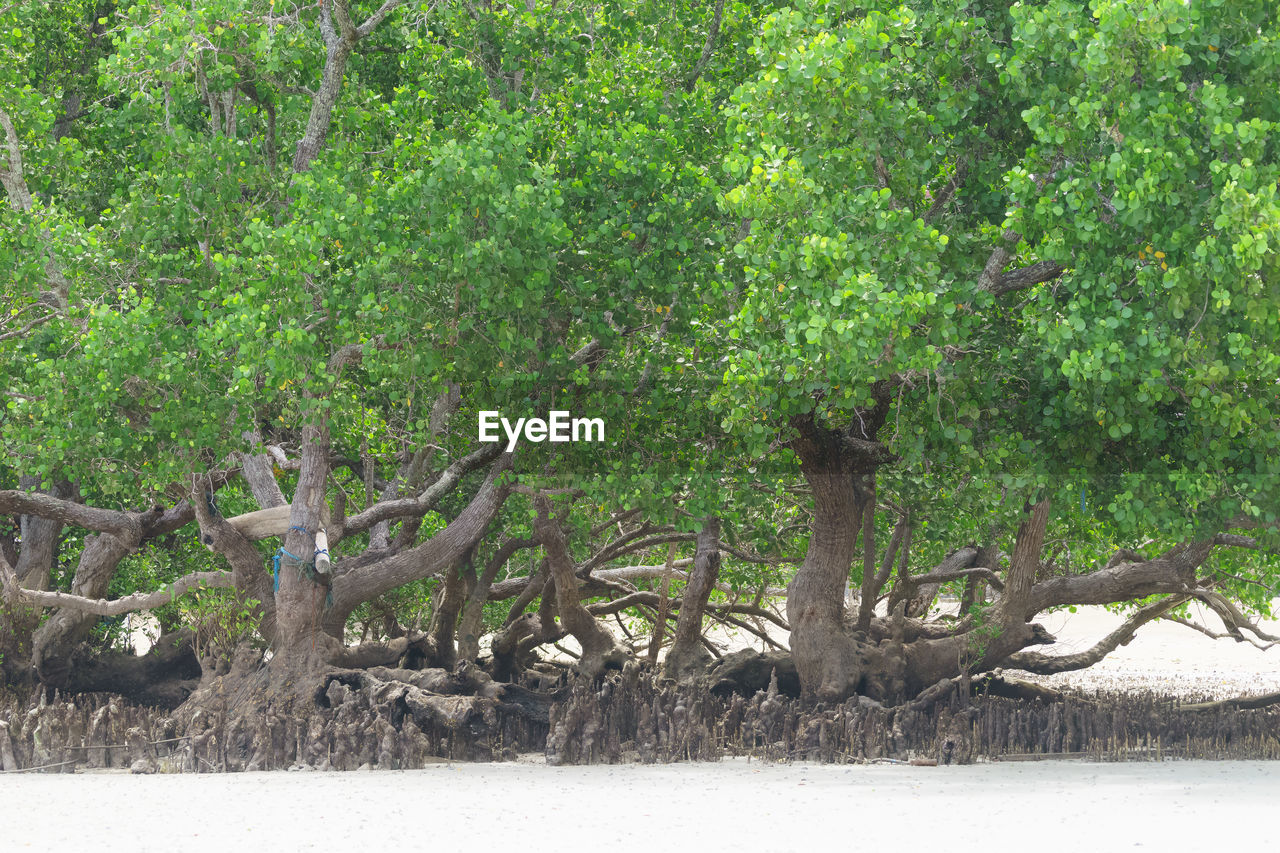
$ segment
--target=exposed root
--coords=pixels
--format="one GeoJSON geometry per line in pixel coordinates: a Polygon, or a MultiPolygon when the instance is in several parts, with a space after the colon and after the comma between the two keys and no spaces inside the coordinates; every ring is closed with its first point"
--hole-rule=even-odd
{"type": "Polygon", "coordinates": [[[749,755],[768,760],[967,763],[981,757],[1064,755],[1102,760],[1184,758],[1280,758],[1280,696],[1185,705],[1156,695],[1062,696],[1059,701],[1030,701],[986,695],[970,697],[961,684],[938,690],[928,707],[887,707],[861,696],[836,704],[809,705],[786,697],[777,678],[750,696],[734,691],[719,696],[707,683],[680,686],[653,678],[635,664],[597,680],[579,679],[572,689],[549,695],[490,681],[477,671],[331,670],[311,682],[314,692],[290,705],[244,683],[249,700],[222,709],[198,708],[185,718],[100,695],[80,695],[69,701],[0,696],[0,771],[74,772],[77,767],[120,767],[142,772],[215,772],[260,769],[414,768],[437,761],[507,759],[522,751],[543,751],[551,764],[715,760],[726,755],[749,755]]]}

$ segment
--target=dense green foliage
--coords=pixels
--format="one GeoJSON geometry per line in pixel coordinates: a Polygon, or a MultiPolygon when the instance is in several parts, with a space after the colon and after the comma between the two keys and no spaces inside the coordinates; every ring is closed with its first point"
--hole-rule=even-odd
{"type": "MultiPolygon", "coordinates": [[[[327,423],[337,465],[331,483],[355,514],[419,450],[436,470],[474,449],[478,411],[537,416],[557,407],[607,422],[604,445],[524,445],[514,466],[522,483],[584,491],[569,521],[585,553],[595,526],[627,508],[684,532],[710,513],[725,518],[726,541],[747,552],[802,557],[809,509],[788,444],[797,418],[844,426],[885,400],[890,412],[879,437],[896,458],[880,472],[882,541],[904,507],[917,523],[911,565],[924,571],[962,543],[1011,540],[1026,501],[1054,498],[1056,538],[1070,544],[1054,571],[1087,572],[1118,546],[1168,543],[1280,518],[1280,23],[1269,0],[832,3],[401,3],[354,48],[319,156],[291,169],[326,63],[317,5],[264,0],[198,3],[26,2],[0,8],[0,107],[13,123],[7,200],[0,204],[0,488],[16,488],[19,476],[76,481],[87,504],[128,510],[177,501],[258,435],[296,455],[303,424],[327,423]],[[998,249],[994,276],[1039,264],[1055,273],[1004,291],[985,269],[998,249]],[[445,430],[432,423],[432,402],[457,385],[462,403],[445,430]],[[33,202],[23,210],[11,185],[21,177],[33,202]]],[[[210,563],[190,532],[123,565],[112,594],[148,588],[210,563]]],[[[1276,580],[1273,558],[1254,551],[1217,554],[1209,570],[1251,609],[1266,608],[1276,580]]],[[[424,621],[422,580],[355,613],[357,634],[389,608],[406,624],[424,621]]],[[[475,560],[480,565],[501,537],[528,534],[529,503],[518,496],[505,506],[475,560]]],[[[475,472],[423,521],[421,542],[461,512],[483,478],[475,472]]],[[[723,577],[736,587],[785,583],[789,570],[729,559],[723,577]]],[[[235,480],[219,496],[224,516],[257,508],[235,480]]],[[[70,539],[60,555],[64,585],[80,544],[70,539]]],[[[359,554],[368,535],[347,539],[338,557],[359,554]]],[[[378,5],[350,3],[358,26],[378,5]]]]}

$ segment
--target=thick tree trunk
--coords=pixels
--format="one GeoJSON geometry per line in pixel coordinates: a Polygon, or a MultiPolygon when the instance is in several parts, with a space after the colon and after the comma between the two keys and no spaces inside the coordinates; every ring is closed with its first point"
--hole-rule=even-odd
{"type": "MultiPolygon", "coordinates": [[[[19,584],[26,589],[45,590],[49,588],[58,539],[63,528],[63,522],[32,515],[18,516],[18,526],[20,547],[12,564],[19,584]]],[[[32,664],[33,635],[39,624],[40,610],[15,601],[11,604],[0,602],[0,683],[15,685],[29,683],[33,675],[32,664]]],[[[73,490],[70,484],[63,482],[48,490],[47,494],[63,500],[71,498],[73,490]]],[[[34,478],[25,476],[20,479],[20,487],[24,490],[36,489],[40,483],[34,478]]]]}
{"type": "Polygon", "coordinates": [[[441,586],[437,595],[429,631],[434,657],[433,665],[451,671],[457,663],[458,657],[455,638],[458,619],[466,598],[466,582],[459,565],[452,565],[444,570],[441,586]]]}
{"type": "Polygon", "coordinates": [[[290,524],[280,557],[279,586],[275,594],[276,620],[273,661],[295,656],[306,659],[337,654],[341,646],[340,639],[323,632],[324,614],[330,588],[329,576],[316,574],[314,566],[315,534],[324,525],[327,477],[329,470],[329,439],[327,427],[309,423],[302,430],[301,462],[298,483],[291,506],[290,524]]]}
{"type": "Polygon", "coordinates": [[[845,627],[845,589],[857,545],[858,527],[868,500],[867,479],[875,468],[851,452],[838,432],[821,428],[808,419],[797,424],[800,434],[793,446],[800,458],[802,472],[813,492],[814,510],[810,540],[805,559],[788,588],[787,614],[791,629],[791,648],[804,693],[822,701],[839,701],[860,690],[865,662],[854,636],[845,627]]]}
{"type": "Polygon", "coordinates": [[[710,594],[719,576],[721,561],[719,542],[721,523],[718,517],[712,516],[705,519],[697,538],[693,567],[683,593],[674,640],[664,662],[664,675],[681,681],[702,672],[713,658],[701,643],[702,621],[710,594]]]}

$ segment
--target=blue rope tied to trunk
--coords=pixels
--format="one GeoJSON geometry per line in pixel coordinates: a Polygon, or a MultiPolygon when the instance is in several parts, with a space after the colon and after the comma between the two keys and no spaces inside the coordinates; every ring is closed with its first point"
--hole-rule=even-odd
{"type": "Polygon", "coordinates": [[[273,558],[274,592],[278,592],[280,585],[280,567],[282,557],[286,557],[292,560],[299,566],[306,566],[301,558],[291,553],[283,547],[280,547],[273,558]]]}

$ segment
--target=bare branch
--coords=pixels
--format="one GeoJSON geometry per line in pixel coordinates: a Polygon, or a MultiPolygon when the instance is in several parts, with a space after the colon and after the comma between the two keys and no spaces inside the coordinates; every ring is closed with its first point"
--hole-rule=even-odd
{"type": "MultiPolygon", "coordinates": [[[[645,607],[658,608],[661,604],[661,593],[649,591],[636,591],[620,598],[591,604],[586,609],[595,616],[604,616],[635,607],[645,607]]],[[[789,624],[776,613],[766,608],[748,603],[733,602],[729,603],[707,603],[706,611],[718,615],[731,614],[752,616],[766,619],[785,631],[791,630],[789,624]]],[[[684,603],[684,597],[669,599],[669,611],[679,611],[684,603]]]]}
{"type": "Polygon", "coordinates": [[[873,601],[879,596],[890,576],[898,550],[902,547],[905,538],[908,549],[911,545],[908,536],[911,527],[909,515],[903,515],[898,519],[892,532],[879,569],[876,574],[872,584],[872,596],[873,601]]]}
{"type": "Polygon", "coordinates": [[[934,584],[940,584],[972,577],[979,577],[984,579],[994,588],[999,591],[1004,591],[1004,585],[995,571],[986,567],[972,567],[952,570],[946,570],[936,571],[910,578],[909,585],[916,586],[934,584]]]}
{"type": "Polygon", "coordinates": [[[1219,593],[1206,590],[1195,590],[1192,595],[1208,605],[1223,622],[1228,632],[1239,640],[1245,640],[1240,631],[1248,631],[1256,635],[1260,639],[1273,643],[1280,642],[1280,637],[1265,632],[1252,622],[1230,601],[1219,593]]]}
{"type": "Polygon", "coordinates": [[[54,312],[51,312],[38,316],[28,322],[20,328],[0,334],[0,342],[13,338],[22,336],[30,330],[47,322],[55,316],[54,312]]]}
{"type": "Polygon", "coordinates": [[[591,573],[595,567],[627,554],[655,546],[673,543],[696,541],[696,533],[687,533],[667,532],[628,541],[630,535],[615,543],[614,547],[607,546],[577,567],[576,574],[582,578],[591,573]]]}
{"type": "Polygon", "coordinates": [[[404,0],[386,0],[379,9],[374,12],[368,19],[356,29],[357,38],[362,39],[370,35],[375,28],[392,12],[402,4],[404,0]]]}
{"type": "Polygon", "coordinates": [[[59,592],[30,590],[16,587],[18,597],[38,606],[51,608],[62,607],[102,616],[114,616],[141,610],[149,610],[169,603],[191,590],[199,588],[234,588],[234,574],[227,572],[196,572],[181,577],[160,590],[149,593],[137,593],[114,600],[95,599],[59,592]]]}
{"type": "Polygon", "coordinates": [[[42,493],[3,489],[0,493],[0,515],[32,515],[99,532],[124,533],[137,522],[131,513],[96,508],[42,493]]]}
{"type": "MultiPolygon", "coordinates": [[[[978,552],[976,548],[970,546],[959,549],[947,557],[927,575],[911,576],[901,571],[890,595],[887,610],[892,614],[898,602],[910,598],[913,592],[923,586],[928,586],[966,577],[965,570],[969,569],[978,552]]],[[[930,601],[934,595],[929,594],[930,601]]]]}
{"type": "Polygon", "coordinates": [[[1231,534],[1221,533],[1214,537],[1213,544],[1220,546],[1233,547],[1254,550],[1273,550],[1262,545],[1256,538],[1237,534],[1231,534]]]}
{"type": "Polygon", "coordinates": [[[483,535],[511,492],[502,482],[512,463],[512,454],[499,454],[479,490],[467,505],[445,528],[415,547],[361,565],[335,577],[332,588],[333,606],[326,611],[325,627],[339,636],[348,614],[360,603],[411,581],[427,577],[457,563],[483,535]]]}
{"type": "MultiPolygon", "coordinates": [[[[628,582],[634,580],[661,578],[666,568],[662,565],[636,565],[594,571],[591,576],[592,580],[603,583],[628,582]]],[[[494,601],[503,600],[519,595],[529,582],[528,577],[518,577],[505,580],[493,585],[490,591],[489,600],[494,601]]],[[[692,565],[693,558],[680,558],[673,563],[672,580],[688,581],[690,574],[682,568],[692,565]]],[[[786,596],[786,587],[766,587],[763,591],[764,595],[770,597],[786,596]]],[[[717,583],[713,588],[720,592],[731,595],[737,592],[726,583],[717,583]]]]}
{"type": "Polygon", "coordinates": [[[1226,639],[1231,639],[1237,642],[1248,642],[1263,652],[1278,644],[1274,642],[1262,644],[1250,640],[1239,633],[1217,632],[1195,622],[1179,617],[1165,617],[1167,620],[1194,630],[1215,640],[1226,639]]]}
{"type": "Polygon", "coordinates": [[[598,339],[593,339],[582,347],[571,356],[570,361],[574,364],[580,366],[587,363],[592,357],[599,353],[603,352],[603,347],[598,339]]]}
{"type": "Polygon", "coordinates": [[[922,218],[926,222],[930,222],[939,215],[954,195],[967,176],[970,164],[966,161],[957,167],[949,181],[937,192],[929,209],[922,218]]]}
{"type": "Polygon", "coordinates": [[[709,30],[699,59],[692,70],[685,85],[686,91],[692,91],[712,56],[715,43],[720,29],[724,4],[724,0],[717,0],[709,30]]]}
{"type": "Polygon", "coordinates": [[[1043,261],[1003,273],[984,288],[998,296],[1011,292],[1025,289],[1037,284],[1058,278],[1065,272],[1065,268],[1053,262],[1043,261]]]}
{"type": "Polygon", "coordinates": [[[466,474],[481,467],[499,456],[502,450],[501,443],[489,444],[456,461],[442,472],[441,476],[416,497],[388,500],[380,502],[346,520],[346,533],[368,529],[379,522],[399,517],[421,517],[431,510],[443,497],[451,491],[466,474]]]}
{"type": "Polygon", "coordinates": [[[749,563],[775,565],[782,564],[796,564],[803,562],[801,558],[781,556],[777,557],[772,557],[749,553],[728,544],[721,540],[718,544],[718,549],[738,559],[749,563]]]}
{"type": "Polygon", "coordinates": [[[1053,606],[1071,604],[1108,604],[1161,593],[1182,593],[1191,591],[1195,583],[1195,572],[1208,556],[1213,546],[1210,541],[1179,544],[1153,560],[1123,563],[1114,567],[1078,575],[1054,577],[1038,583],[1031,589],[1025,612],[1038,612],[1053,606]]]}
{"type": "Polygon", "coordinates": [[[1117,648],[1130,642],[1141,626],[1164,615],[1170,610],[1188,600],[1189,595],[1173,595],[1148,605],[1135,612],[1118,628],[1088,650],[1078,653],[1056,656],[1033,652],[1020,652],[1010,656],[1005,665],[1030,672],[1044,675],[1083,669],[1094,665],[1117,648]]]}

